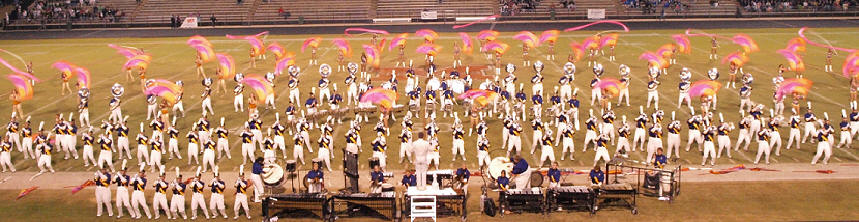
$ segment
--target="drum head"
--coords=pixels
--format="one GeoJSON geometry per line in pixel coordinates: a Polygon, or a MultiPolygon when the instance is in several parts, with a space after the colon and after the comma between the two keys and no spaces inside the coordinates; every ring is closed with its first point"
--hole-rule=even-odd
{"type": "Polygon", "coordinates": [[[263,178],[263,182],[268,186],[280,186],[283,181],[284,172],[282,168],[278,165],[274,164],[269,164],[264,167],[263,178]]]}
{"type": "Polygon", "coordinates": [[[541,186],[543,182],[543,177],[541,173],[537,171],[535,171],[531,173],[530,178],[530,186],[533,187],[541,187],[541,186]]]}
{"type": "Polygon", "coordinates": [[[509,176],[512,170],[513,165],[509,160],[508,158],[502,157],[495,157],[490,163],[488,169],[488,173],[490,177],[490,178],[495,179],[499,176],[500,176],[502,171],[506,171],[509,178],[509,176]]]}

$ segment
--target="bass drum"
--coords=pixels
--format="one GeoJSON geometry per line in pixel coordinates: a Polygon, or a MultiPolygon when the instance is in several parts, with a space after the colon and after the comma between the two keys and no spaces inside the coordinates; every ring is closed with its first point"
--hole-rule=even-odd
{"type": "Polygon", "coordinates": [[[495,157],[490,163],[488,169],[488,174],[490,178],[495,179],[500,176],[502,171],[506,172],[508,177],[509,177],[514,165],[508,158],[502,157],[495,157]]]}
{"type": "Polygon", "coordinates": [[[283,183],[284,179],[284,171],[279,165],[275,164],[269,164],[264,166],[262,175],[264,184],[267,186],[279,186],[283,183]]]}
{"type": "Polygon", "coordinates": [[[533,187],[541,187],[541,186],[543,182],[543,176],[541,173],[541,172],[534,170],[536,171],[532,171],[532,172],[529,179],[530,181],[530,186],[533,187]]]}

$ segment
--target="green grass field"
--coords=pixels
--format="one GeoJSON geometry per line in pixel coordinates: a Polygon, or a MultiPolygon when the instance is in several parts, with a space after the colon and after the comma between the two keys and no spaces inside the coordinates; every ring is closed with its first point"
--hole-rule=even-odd
{"type": "MultiPolygon", "coordinates": [[[[34,63],[35,75],[45,81],[36,85],[35,99],[24,103],[24,111],[33,117],[35,128],[42,119],[50,127],[55,114],[76,111],[77,99],[76,94],[60,96],[58,72],[50,66],[60,59],[88,68],[93,73],[90,109],[91,122],[95,124],[108,117],[106,112],[110,86],[116,82],[126,85],[123,108],[124,115],[130,115],[129,123],[132,136],[137,134],[137,125],[145,116],[145,100],[137,86],[139,82],[126,82],[121,67],[126,59],[106,45],[110,43],[141,48],[153,56],[147,77],[184,81],[186,95],[184,102],[188,117],[177,121],[182,136],[200,115],[199,97],[202,87],[194,69],[195,51],[184,43],[187,38],[92,38],[87,39],[15,40],[0,40],[0,48],[13,52],[34,63]]],[[[680,33],[687,27],[677,27],[677,30],[634,31],[621,34],[617,50],[617,62],[608,62],[607,57],[598,59],[606,68],[605,76],[618,78],[618,64],[628,64],[632,70],[631,93],[632,107],[618,107],[615,112],[632,120],[645,100],[646,74],[645,62],[637,58],[645,50],[654,51],[661,45],[673,42],[669,35],[680,33]]],[[[704,31],[730,36],[739,33],[747,33],[759,43],[761,51],[750,55],[751,60],[745,66],[745,71],[753,73],[755,78],[753,100],[771,106],[771,78],[775,75],[777,65],[786,61],[774,51],[785,47],[787,40],[796,36],[796,29],[721,29],[704,31]]],[[[846,55],[840,53],[834,60],[836,73],[823,73],[824,49],[809,46],[804,55],[807,66],[806,77],[815,82],[808,97],[820,117],[825,110],[835,119],[848,100],[848,80],[840,75],[840,65],[846,55]]],[[[723,74],[721,79],[727,79],[728,66],[708,61],[709,39],[702,37],[691,37],[692,54],[678,56],[678,65],[670,67],[669,74],[662,78],[660,107],[668,113],[676,109],[678,76],[681,67],[689,67],[693,73],[693,80],[706,79],[706,69],[717,66],[723,74]]],[[[544,88],[548,91],[556,84],[572,40],[580,41],[596,31],[580,31],[562,34],[557,45],[557,61],[545,61],[545,47],[531,50],[533,60],[541,60],[546,64],[544,88]]],[[[235,58],[240,73],[263,74],[274,70],[273,55],[268,60],[258,62],[257,68],[248,68],[247,53],[249,46],[244,40],[230,40],[220,36],[208,36],[217,52],[228,53],[235,58]]],[[[212,99],[216,117],[227,117],[227,128],[237,129],[244,124],[246,114],[233,112],[231,95],[216,94],[212,99]]],[[[512,46],[502,60],[519,66],[516,73],[520,82],[526,82],[533,74],[531,67],[521,67],[521,43],[511,38],[514,33],[502,33],[500,39],[512,46]]],[[[719,92],[719,109],[729,121],[737,121],[739,100],[737,89],[724,89],[719,92]]],[[[859,31],[854,28],[815,29],[832,44],[843,47],[851,47],[850,41],[859,31]]],[[[581,122],[587,118],[590,72],[585,61],[579,61],[575,85],[579,87],[583,105],[581,122]]],[[[815,150],[815,144],[804,144],[801,150],[783,151],[781,156],[773,158],[773,162],[810,162],[815,150]]],[[[440,67],[450,67],[452,44],[460,38],[453,33],[441,33],[442,38],[435,42],[444,48],[435,61],[440,67]]],[[[576,160],[561,162],[564,167],[585,167],[592,165],[593,151],[581,152],[582,131],[576,134],[576,160]]],[[[266,43],[277,41],[289,51],[299,52],[303,40],[311,35],[268,36],[266,43]]],[[[401,169],[405,167],[396,164],[399,147],[395,136],[400,132],[399,121],[392,123],[388,154],[390,169],[401,169]]],[[[298,53],[297,62],[302,68],[301,83],[315,83],[319,78],[316,66],[307,67],[308,53],[298,53]]],[[[454,168],[460,164],[451,162],[449,129],[443,129],[441,136],[441,168],[454,168]]],[[[336,64],[336,52],[329,41],[340,35],[322,35],[324,41],[320,48],[320,63],[336,64]]],[[[54,167],[61,171],[85,171],[80,160],[62,160],[62,154],[57,152],[54,156],[54,167]]],[[[334,169],[340,169],[341,148],[348,125],[336,125],[334,169]]],[[[223,170],[235,170],[240,163],[238,138],[231,137],[233,159],[218,161],[223,170]]],[[[287,78],[281,76],[278,80],[278,113],[287,106],[287,78]]],[[[754,150],[734,155],[734,159],[719,159],[718,164],[752,163],[754,157],[754,150]]],[[[835,149],[833,162],[849,162],[859,160],[852,149],[835,149]]],[[[355,54],[349,61],[359,61],[361,44],[369,44],[369,36],[359,36],[349,39],[355,54]]],[[[365,152],[361,155],[362,162],[371,155],[369,144],[375,136],[369,124],[362,132],[365,152]]],[[[490,63],[479,53],[463,56],[465,65],[485,67],[490,63]]],[[[414,51],[421,40],[412,37],[407,43],[407,56],[415,60],[415,64],[422,64],[422,57],[414,51]]],[[[37,170],[35,161],[24,161],[19,152],[13,152],[13,161],[20,170],[37,170]]],[[[469,137],[466,141],[466,150],[470,166],[476,169],[475,138],[469,137]]],[[[540,154],[528,155],[532,134],[527,128],[523,139],[523,155],[536,161],[540,154]]],[[[701,157],[699,152],[683,152],[680,164],[698,164],[701,157]]],[[[396,54],[386,51],[383,55],[382,69],[393,67],[396,54]]],[[[497,135],[502,128],[499,119],[489,119],[490,135],[497,135]]],[[[721,42],[720,57],[739,49],[728,42],[721,42]]],[[[261,110],[266,127],[274,120],[274,110],[261,110]]],[[[347,73],[333,73],[332,81],[343,87],[343,80],[347,73]]],[[[185,160],[167,160],[167,167],[185,166],[185,160]]],[[[492,149],[499,149],[502,138],[491,136],[492,149]]],[[[685,120],[689,116],[687,108],[678,109],[678,118],[685,120]]],[[[13,64],[23,67],[20,62],[5,54],[0,56],[13,64]]],[[[205,64],[208,75],[215,73],[216,63],[205,64]]],[[[305,99],[310,90],[309,84],[303,84],[301,98],[305,99]]],[[[441,118],[442,128],[453,122],[452,118],[441,118]]],[[[12,85],[2,82],[3,92],[7,94],[12,85]]],[[[643,153],[633,153],[631,158],[643,159],[643,153]]],[[[306,153],[304,157],[311,160],[317,153],[306,153]]],[[[180,142],[180,151],[185,154],[185,142],[180,142]]],[[[9,101],[2,100],[0,106],[9,107],[9,101]]],[[[406,97],[401,95],[400,104],[407,103],[406,97]]],[[[320,132],[313,130],[310,137],[315,138],[320,132]]],[[[492,156],[504,155],[503,151],[495,151],[492,156]]],[[[227,87],[231,90],[235,83],[229,82],[227,87]]],[[[560,148],[556,148],[556,156],[560,158],[560,148]]],[[[782,132],[786,144],[786,127],[782,132]]],[[[495,71],[486,69],[487,76],[495,71]]],[[[214,126],[217,118],[211,118],[214,126]]],[[[414,122],[423,122],[420,117],[414,122]]],[[[685,144],[685,129],[682,135],[685,144]]]]}
{"type": "MultiPolygon", "coordinates": [[[[618,221],[771,221],[798,220],[840,220],[859,217],[855,208],[859,201],[854,197],[859,194],[853,187],[855,180],[835,180],[831,181],[767,182],[732,183],[693,183],[685,185],[681,195],[671,204],[651,198],[638,198],[639,215],[633,215],[627,210],[616,208],[600,210],[595,216],[584,212],[552,213],[547,216],[536,214],[513,214],[504,216],[503,220],[510,221],[537,219],[545,221],[595,220],[618,221]]],[[[95,201],[92,189],[87,189],[73,196],[66,190],[38,190],[20,200],[13,201],[18,191],[12,190],[1,190],[0,199],[8,200],[0,204],[0,214],[12,221],[39,221],[52,220],[73,221],[113,221],[117,219],[95,218],[95,201]]],[[[479,187],[471,186],[471,196],[467,207],[470,221],[491,221],[503,219],[498,216],[490,217],[483,215],[479,212],[479,187]]],[[[233,216],[232,194],[225,194],[228,215],[233,216]]],[[[355,218],[344,221],[382,221],[379,219],[355,218]]],[[[251,212],[260,213],[259,204],[251,204],[251,212]]],[[[454,218],[448,217],[440,221],[459,221],[458,217],[454,218]]],[[[147,194],[147,203],[151,204],[151,194],[147,194]]],[[[319,221],[307,218],[296,221],[319,221]]],[[[489,195],[497,200],[497,196],[493,193],[489,195]]],[[[128,221],[126,212],[124,219],[119,221],[128,221]]],[[[186,206],[186,212],[190,214],[190,208],[186,206]]],[[[259,219],[258,215],[254,215],[254,220],[259,219]]],[[[162,221],[168,221],[162,216],[162,221]]],[[[228,221],[222,219],[214,221],[228,221]]]]}

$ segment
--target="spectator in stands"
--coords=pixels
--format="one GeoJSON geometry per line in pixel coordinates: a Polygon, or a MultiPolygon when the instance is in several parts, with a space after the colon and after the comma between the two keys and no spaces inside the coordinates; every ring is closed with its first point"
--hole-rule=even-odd
{"type": "Polygon", "coordinates": [[[175,15],[171,15],[171,26],[169,27],[174,28],[175,28],[177,23],[177,21],[175,15]]]}
{"type": "Polygon", "coordinates": [[[278,10],[278,15],[283,16],[285,21],[286,19],[287,21],[288,17],[292,14],[288,11],[287,11],[282,7],[281,6],[278,10]]]}
{"type": "Polygon", "coordinates": [[[216,18],[214,14],[211,14],[210,18],[211,24],[212,22],[212,27],[214,28],[216,24],[216,18]]]}

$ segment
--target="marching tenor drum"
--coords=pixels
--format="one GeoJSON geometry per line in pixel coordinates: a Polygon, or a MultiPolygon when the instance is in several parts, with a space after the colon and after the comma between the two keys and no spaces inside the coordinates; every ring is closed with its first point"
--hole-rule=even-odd
{"type": "Polygon", "coordinates": [[[263,167],[263,181],[265,185],[270,186],[279,186],[283,183],[284,179],[284,171],[279,165],[275,164],[268,164],[263,167]]]}

